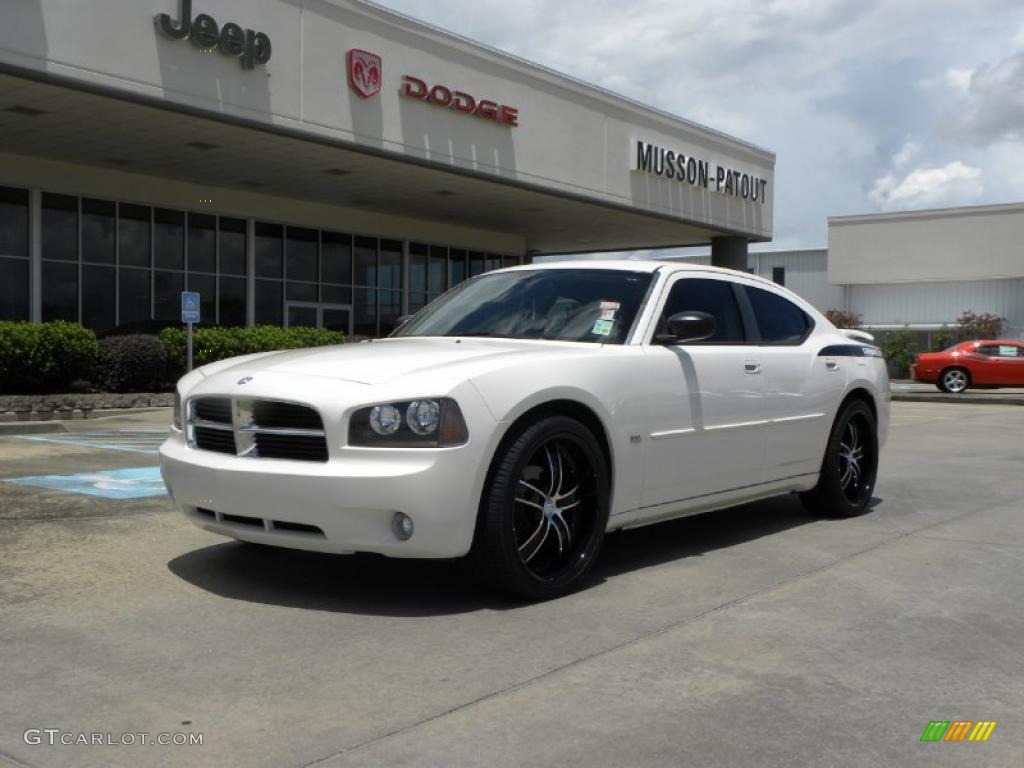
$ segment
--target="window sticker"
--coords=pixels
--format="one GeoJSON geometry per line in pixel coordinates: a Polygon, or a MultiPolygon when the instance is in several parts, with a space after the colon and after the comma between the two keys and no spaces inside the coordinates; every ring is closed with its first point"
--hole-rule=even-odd
{"type": "Polygon", "coordinates": [[[616,301],[602,301],[600,304],[600,310],[618,310],[620,307],[620,303],[616,301]]]}
{"type": "Polygon", "coordinates": [[[600,318],[595,321],[592,331],[593,334],[603,336],[608,336],[612,330],[613,324],[613,320],[600,318]]]}
{"type": "Polygon", "coordinates": [[[613,309],[602,309],[600,315],[600,319],[614,320],[615,315],[617,310],[613,309]]]}

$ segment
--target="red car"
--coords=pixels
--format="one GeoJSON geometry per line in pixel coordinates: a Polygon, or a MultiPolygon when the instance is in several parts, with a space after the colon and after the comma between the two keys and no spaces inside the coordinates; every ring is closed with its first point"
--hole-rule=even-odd
{"type": "Polygon", "coordinates": [[[942,352],[918,354],[914,364],[909,368],[914,381],[933,383],[942,391],[950,393],[961,393],[971,386],[983,388],[1024,386],[1024,342],[1015,340],[965,341],[942,352]]]}

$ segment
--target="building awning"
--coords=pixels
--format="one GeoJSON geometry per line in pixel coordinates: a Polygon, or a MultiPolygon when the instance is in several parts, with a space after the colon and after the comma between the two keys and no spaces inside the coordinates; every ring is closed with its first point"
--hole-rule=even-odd
{"type": "Polygon", "coordinates": [[[654,212],[640,212],[566,193],[551,194],[519,180],[458,168],[303,134],[283,126],[268,125],[230,115],[217,116],[176,103],[7,67],[0,71],[0,134],[4,136],[3,151],[239,190],[510,233],[524,237],[528,254],[621,250],[707,244],[712,237],[731,232],[691,224],[654,212]]]}

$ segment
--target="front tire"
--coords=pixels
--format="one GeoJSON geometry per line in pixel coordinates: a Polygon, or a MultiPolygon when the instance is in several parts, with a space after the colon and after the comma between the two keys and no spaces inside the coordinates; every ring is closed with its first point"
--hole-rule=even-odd
{"type": "Polygon", "coordinates": [[[878,447],[876,420],[870,407],[863,400],[855,399],[849,401],[841,410],[834,423],[826,448],[817,486],[811,491],[801,494],[802,502],[812,512],[825,517],[846,518],[856,516],[866,511],[871,499],[877,475],[878,447]]]}
{"type": "Polygon", "coordinates": [[[965,391],[970,385],[970,374],[966,369],[954,367],[946,369],[941,373],[939,381],[940,390],[952,394],[959,394],[965,391]]]}
{"type": "Polygon", "coordinates": [[[532,600],[547,600],[577,590],[596,558],[602,542],[609,513],[609,472],[603,452],[591,431],[574,419],[553,415],[524,428],[496,457],[492,477],[482,497],[478,530],[472,553],[478,573],[499,589],[532,600]]]}

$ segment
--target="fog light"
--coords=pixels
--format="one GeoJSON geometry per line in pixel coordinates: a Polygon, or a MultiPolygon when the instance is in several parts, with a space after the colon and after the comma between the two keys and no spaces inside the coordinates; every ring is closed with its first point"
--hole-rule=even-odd
{"type": "Polygon", "coordinates": [[[392,522],[392,529],[395,535],[399,540],[404,541],[408,540],[413,535],[414,529],[414,525],[412,519],[407,515],[401,512],[396,512],[393,517],[392,522]]]}

